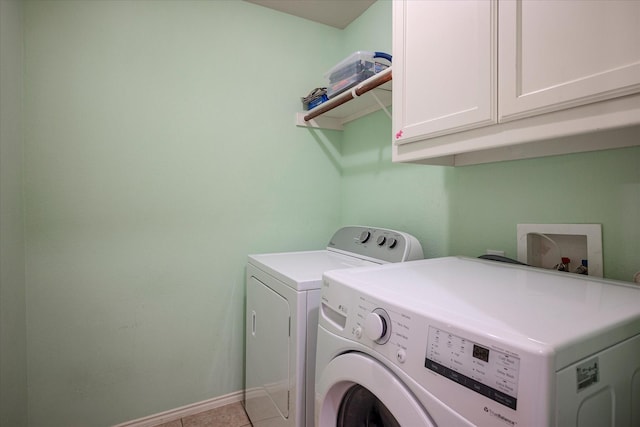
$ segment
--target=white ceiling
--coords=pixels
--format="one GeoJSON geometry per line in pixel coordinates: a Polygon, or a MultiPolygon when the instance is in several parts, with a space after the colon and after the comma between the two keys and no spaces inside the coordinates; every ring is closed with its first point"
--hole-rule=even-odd
{"type": "Polygon", "coordinates": [[[341,29],[345,28],[371,6],[377,0],[246,0],[246,1],[293,15],[313,21],[341,29]]]}

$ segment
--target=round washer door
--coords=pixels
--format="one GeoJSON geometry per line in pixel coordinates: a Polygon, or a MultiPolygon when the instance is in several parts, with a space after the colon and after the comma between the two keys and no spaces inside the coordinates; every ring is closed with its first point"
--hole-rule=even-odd
{"type": "Polygon", "coordinates": [[[318,427],[344,427],[365,426],[396,427],[400,426],[423,427],[435,427],[427,413],[414,396],[400,380],[382,364],[369,356],[358,353],[346,353],[331,360],[316,381],[316,414],[318,427]]]}

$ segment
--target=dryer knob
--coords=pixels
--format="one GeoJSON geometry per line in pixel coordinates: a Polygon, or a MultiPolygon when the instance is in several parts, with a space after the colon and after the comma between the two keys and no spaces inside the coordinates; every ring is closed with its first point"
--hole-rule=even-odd
{"type": "Polygon", "coordinates": [[[368,338],[379,344],[383,344],[387,342],[390,336],[390,320],[387,314],[384,310],[378,308],[366,316],[365,321],[365,333],[368,338]]]}

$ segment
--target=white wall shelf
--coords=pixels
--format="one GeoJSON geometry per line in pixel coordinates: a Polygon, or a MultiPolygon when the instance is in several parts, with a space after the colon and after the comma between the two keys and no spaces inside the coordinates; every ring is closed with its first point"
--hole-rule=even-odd
{"type": "Polygon", "coordinates": [[[363,81],[351,89],[346,91],[308,111],[296,113],[296,126],[338,130],[343,130],[344,124],[379,110],[383,108],[390,118],[390,114],[385,107],[391,106],[392,96],[391,86],[392,74],[392,66],[363,81]]]}

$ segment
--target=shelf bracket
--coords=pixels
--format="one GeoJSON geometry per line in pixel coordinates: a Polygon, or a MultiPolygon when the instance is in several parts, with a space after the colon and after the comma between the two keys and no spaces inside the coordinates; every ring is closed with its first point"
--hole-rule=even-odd
{"type": "Polygon", "coordinates": [[[381,108],[389,118],[389,119],[393,119],[392,118],[391,114],[383,103],[375,93],[376,92],[372,91],[368,93],[370,93],[381,108]]]}

